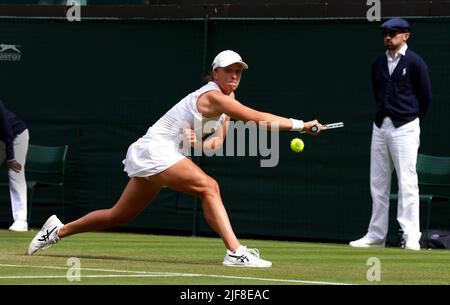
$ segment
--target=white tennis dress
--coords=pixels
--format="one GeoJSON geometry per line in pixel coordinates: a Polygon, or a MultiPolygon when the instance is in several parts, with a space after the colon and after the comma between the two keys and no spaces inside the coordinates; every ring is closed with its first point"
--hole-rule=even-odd
{"type": "Polygon", "coordinates": [[[145,177],[157,174],[165,170],[185,158],[186,151],[180,148],[180,128],[186,128],[193,129],[197,135],[197,139],[201,139],[206,134],[212,130],[204,130],[204,125],[209,126],[214,125],[216,130],[225,118],[225,114],[215,117],[207,118],[197,111],[197,102],[199,97],[204,93],[213,90],[221,91],[218,85],[214,82],[210,82],[199,89],[191,93],[185,97],[173,107],[152,126],[150,127],[145,135],[129,146],[126,157],[123,161],[124,169],[127,173],[129,177],[145,177]]]}

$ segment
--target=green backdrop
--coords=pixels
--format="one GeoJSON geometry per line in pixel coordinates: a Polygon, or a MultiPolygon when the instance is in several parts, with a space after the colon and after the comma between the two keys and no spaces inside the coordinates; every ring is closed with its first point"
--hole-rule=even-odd
{"type": "MultiPolygon", "coordinates": [[[[318,137],[301,136],[305,142],[305,150],[299,155],[289,150],[289,141],[298,135],[284,132],[280,137],[280,161],[276,168],[260,168],[260,157],[201,157],[199,162],[203,169],[219,182],[225,205],[238,236],[346,241],[364,234],[370,218],[371,204],[369,185],[369,152],[374,104],[370,82],[370,64],[374,57],[384,49],[378,23],[371,23],[364,20],[209,20],[206,30],[202,20],[172,21],[168,20],[127,22],[108,20],[73,23],[52,20],[0,19],[0,43],[17,45],[21,52],[19,61],[0,61],[0,97],[10,110],[18,114],[29,125],[30,143],[44,145],[69,144],[66,187],[66,222],[93,210],[112,206],[120,195],[128,180],[121,163],[130,144],[143,135],[154,122],[185,95],[201,86],[204,74],[215,55],[223,49],[232,49],[239,52],[250,67],[245,73],[236,95],[246,105],[288,117],[307,119],[317,118],[324,122],[345,121],[345,128],[325,133],[318,137]]],[[[429,65],[433,89],[433,102],[429,116],[422,126],[422,142],[419,152],[440,155],[450,155],[450,131],[446,123],[450,116],[449,72],[450,64],[450,19],[416,19],[411,19],[412,33],[409,46],[423,57],[429,65]]],[[[153,203],[127,227],[192,234],[211,235],[210,230],[202,217],[201,208],[194,214],[195,198],[165,189],[153,203]]],[[[35,194],[32,224],[38,226],[52,213],[59,213],[52,190],[35,194]]],[[[6,190],[1,191],[0,222],[9,224],[12,219],[6,190]]]]}

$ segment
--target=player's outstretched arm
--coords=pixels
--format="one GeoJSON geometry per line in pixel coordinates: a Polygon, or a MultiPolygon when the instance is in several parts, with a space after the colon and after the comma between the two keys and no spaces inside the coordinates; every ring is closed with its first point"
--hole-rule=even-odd
{"type": "MultiPolygon", "coordinates": [[[[210,91],[204,95],[204,102],[198,105],[199,111],[203,113],[206,116],[214,116],[223,113],[234,119],[240,120],[245,122],[252,121],[259,125],[262,122],[267,122],[267,126],[270,130],[272,124],[277,124],[278,129],[286,131],[293,130],[300,131],[299,126],[294,126],[293,120],[291,119],[264,112],[259,111],[244,105],[235,99],[216,91],[210,91]]],[[[321,124],[316,120],[304,122],[303,129],[306,133],[313,135],[319,134],[321,130],[321,124]],[[311,126],[316,125],[320,128],[317,132],[311,132],[311,126]]]]}

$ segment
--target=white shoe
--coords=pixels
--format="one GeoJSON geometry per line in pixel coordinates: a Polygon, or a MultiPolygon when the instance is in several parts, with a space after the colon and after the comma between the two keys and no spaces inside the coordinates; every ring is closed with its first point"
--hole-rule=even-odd
{"type": "Polygon", "coordinates": [[[247,249],[247,247],[240,245],[237,250],[233,252],[228,249],[224,258],[223,265],[227,266],[244,267],[260,267],[264,268],[271,267],[272,262],[259,258],[259,251],[256,249],[247,249]]]}
{"type": "Polygon", "coordinates": [[[403,237],[404,243],[403,248],[407,250],[411,250],[418,251],[420,250],[420,244],[419,242],[421,237],[421,233],[415,234],[410,234],[404,233],[402,237],[403,237]]]}
{"type": "Polygon", "coordinates": [[[418,241],[406,241],[404,248],[407,250],[411,250],[418,251],[420,250],[420,245],[418,241]]]}
{"type": "Polygon", "coordinates": [[[352,241],[348,244],[352,247],[356,247],[365,248],[373,247],[384,248],[385,246],[385,241],[378,241],[365,237],[362,238],[354,241],[352,241]]]}
{"type": "Polygon", "coordinates": [[[27,232],[28,230],[28,224],[26,221],[22,220],[18,220],[14,222],[9,228],[10,231],[19,232],[27,232]]]}
{"type": "Polygon", "coordinates": [[[42,228],[33,239],[29,245],[27,253],[28,255],[32,255],[39,250],[47,249],[47,248],[56,243],[60,240],[58,233],[59,229],[64,226],[60,220],[53,214],[45,223],[42,228]]]}

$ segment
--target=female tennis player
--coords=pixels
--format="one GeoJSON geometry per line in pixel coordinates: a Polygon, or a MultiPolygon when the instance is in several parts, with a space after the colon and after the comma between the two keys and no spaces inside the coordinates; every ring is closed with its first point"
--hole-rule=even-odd
{"type": "Polygon", "coordinates": [[[213,122],[217,127],[215,133],[202,142],[203,149],[217,149],[224,141],[230,118],[246,122],[252,121],[259,125],[265,124],[269,128],[276,125],[279,130],[288,131],[302,131],[312,135],[320,134],[322,126],[317,120],[305,122],[255,110],[244,105],[235,99],[234,91],[238,88],[243,70],[249,68],[238,53],[230,50],[219,52],[213,62],[209,82],[198,90],[189,94],[173,107],[152,126],[148,130],[146,134],[130,146],[124,161],[124,168],[130,179],[120,198],[112,208],[94,211],[76,220],[65,225],[54,215],[49,218],[29,245],[28,254],[32,255],[38,250],[46,248],[64,238],[78,233],[102,230],[127,224],[146,208],[164,186],[182,192],[198,197],[201,201],[205,218],[210,227],[221,237],[227,250],[223,262],[225,266],[258,267],[270,267],[272,263],[259,257],[259,250],[250,249],[240,244],[233,230],[221,198],[218,183],[181,152],[176,142],[179,137],[179,122],[187,122],[189,130],[193,130],[196,136],[191,133],[190,142],[195,143],[197,135],[202,138],[205,134],[195,128],[213,122]],[[317,132],[310,131],[313,124],[319,127],[317,132]]]}

